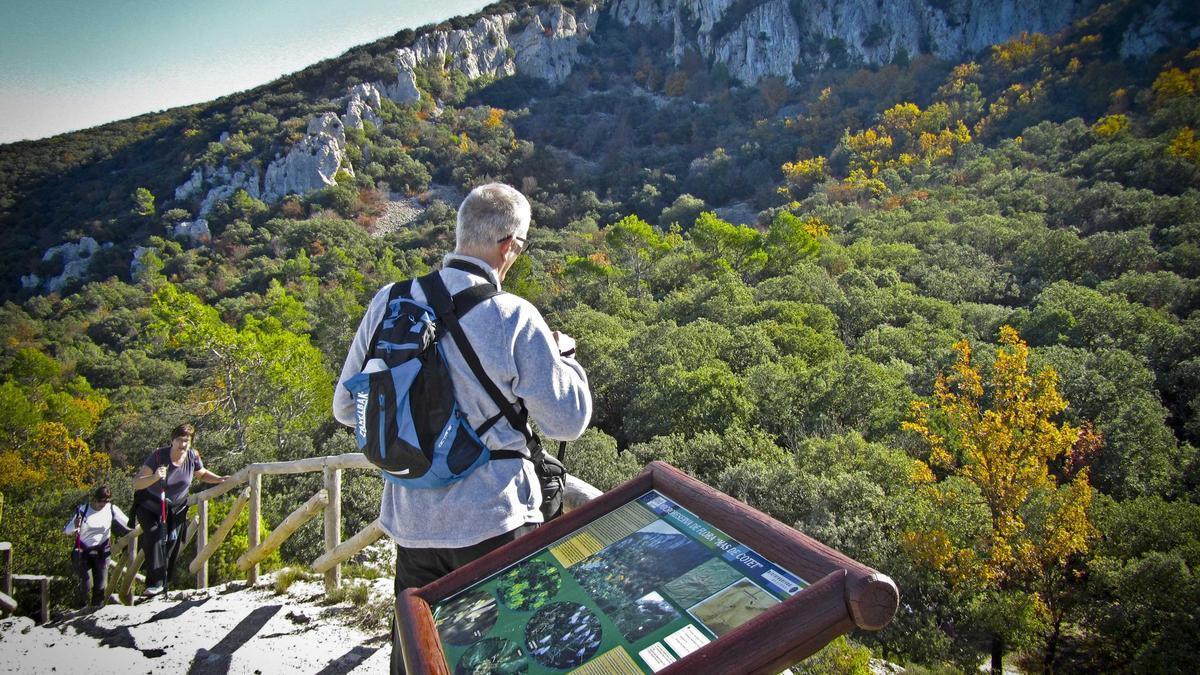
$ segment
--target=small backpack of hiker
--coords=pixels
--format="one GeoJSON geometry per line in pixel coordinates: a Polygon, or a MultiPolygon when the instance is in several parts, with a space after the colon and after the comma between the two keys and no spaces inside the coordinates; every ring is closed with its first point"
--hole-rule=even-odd
{"type": "Polygon", "coordinates": [[[434,272],[416,279],[395,283],[389,292],[386,315],[372,335],[360,373],[343,383],[355,401],[356,417],[355,433],[359,448],[387,479],[409,488],[439,488],[460,480],[491,459],[526,458],[516,450],[490,450],[480,438],[501,419],[524,435],[543,493],[542,513],[547,521],[561,513],[566,470],[561,462],[543,451],[539,437],[530,427],[524,405],[519,413],[488,376],[458,321],[482,302],[501,293],[491,284],[475,285],[451,296],[439,274],[434,272]],[[476,428],[471,426],[458,406],[442,345],[447,333],[500,412],[476,428]],[[417,302],[412,296],[413,284],[419,284],[429,304],[417,302]]]}

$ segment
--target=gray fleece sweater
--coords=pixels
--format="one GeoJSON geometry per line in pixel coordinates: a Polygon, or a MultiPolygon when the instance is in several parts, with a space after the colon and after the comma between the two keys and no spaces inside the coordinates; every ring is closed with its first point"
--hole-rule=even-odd
{"type": "MultiPolygon", "coordinates": [[[[591,417],[592,402],[585,371],[574,359],[560,355],[549,327],[533,304],[508,292],[477,305],[460,322],[485,371],[511,402],[521,398],[543,434],[555,440],[573,440],[583,433],[591,417]]],[[[383,530],[399,544],[411,548],[457,548],[470,546],[528,523],[541,522],[539,485],[531,463],[516,459],[492,460],[459,481],[445,488],[413,489],[385,480],[380,515],[383,530]]],[[[333,411],[338,422],[354,427],[356,405],[342,383],[359,372],[372,334],[384,315],[390,285],[381,288],[369,305],[352,342],[334,394],[333,411]]],[[[475,428],[500,411],[465,363],[452,338],[442,342],[459,406],[475,428]]],[[[481,438],[492,450],[526,450],[524,436],[502,419],[481,438]]],[[[481,278],[450,267],[439,272],[452,295],[470,286],[485,283],[481,278]]],[[[501,285],[495,272],[484,260],[450,253],[444,260],[460,259],[485,269],[498,289],[501,285]]],[[[414,300],[425,302],[418,285],[413,286],[414,300]]]]}

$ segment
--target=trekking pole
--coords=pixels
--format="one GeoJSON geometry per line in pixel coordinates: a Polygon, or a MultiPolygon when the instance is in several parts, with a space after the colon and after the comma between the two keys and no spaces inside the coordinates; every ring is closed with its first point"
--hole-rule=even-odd
{"type": "Polygon", "coordinates": [[[164,564],[165,572],[162,580],[163,596],[165,600],[169,584],[170,566],[166,563],[169,559],[169,552],[168,515],[166,491],[166,480],[165,478],[160,481],[161,518],[160,533],[160,551],[161,557],[159,562],[164,564]]]}

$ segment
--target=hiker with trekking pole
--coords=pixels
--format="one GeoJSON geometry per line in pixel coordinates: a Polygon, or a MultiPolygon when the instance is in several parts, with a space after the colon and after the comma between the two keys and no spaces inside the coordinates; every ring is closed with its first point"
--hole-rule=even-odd
{"type": "Polygon", "coordinates": [[[90,502],[79,505],[63,530],[65,534],[74,535],[75,545],[71,555],[72,565],[79,577],[79,584],[77,588],[77,604],[81,607],[102,607],[106,601],[106,587],[112,532],[121,537],[130,531],[128,516],[118,507],[112,504],[111,490],[106,486],[101,486],[96,489],[90,502]]]}
{"type": "Polygon", "coordinates": [[[182,424],[173,430],[171,444],[156,449],[147,457],[133,481],[135,492],[135,516],[142,529],[138,542],[145,558],[146,596],[154,596],[165,592],[174,564],[187,535],[187,496],[194,478],[214,485],[228,479],[204,468],[200,455],[193,445],[195,430],[191,424],[182,424]]]}

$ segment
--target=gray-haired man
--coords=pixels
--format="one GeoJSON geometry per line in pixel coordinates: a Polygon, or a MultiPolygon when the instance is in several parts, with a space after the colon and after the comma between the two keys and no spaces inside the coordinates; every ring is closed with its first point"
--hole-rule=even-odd
{"type": "MultiPolygon", "coordinates": [[[[520,459],[494,459],[447,488],[413,489],[385,480],[381,504],[380,524],[397,545],[396,591],[422,586],[516,538],[542,521],[540,487],[531,462],[520,459]]],[[[550,329],[534,305],[512,294],[501,294],[482,302],[459,321],[485,372],[509,401],[523,407],[545,435],[558,440],[573,440],[583,433],[590,419],[592,402],[585,372],[573,358],[574,342],[570,337],[550,329]]],[[[515,260],[527,249],[531,206],[522,194],[510,186],[494,183],[474,188],[458,209],[455,252],[446,256],[440,275],[451,294],[478,284],[493,284],[497,289],[515,260]]],[[[334,416],[346,426],[355,426],[355,404],[342,383],[360,371],[374,330],[384,316],[391,284],[381,289],[372,300],[352,342],[333,399],[334,416]]],[[[443,340],[442,344],[459,406],[475,428],[499,413],[498,407],[472,372],[453,340],[443,340]]],[[[482,439],[491,450],[516,450],[529,457],[525,432],[502,421],[488,429],[482,439]]],[[[401,672],[398,649],[393,648],[393,672],[401,672]]],[[[413,284],[413,299],[426,302],[419,285],[413,284]]]]}

